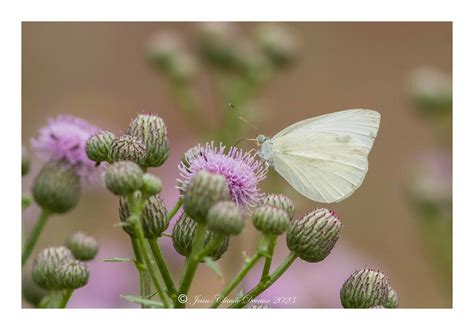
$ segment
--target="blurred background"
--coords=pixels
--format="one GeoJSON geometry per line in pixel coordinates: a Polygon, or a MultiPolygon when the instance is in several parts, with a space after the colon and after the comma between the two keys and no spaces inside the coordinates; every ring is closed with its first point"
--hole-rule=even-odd
{"type": "MultiPolygon", "coordinates": [[[[451,227],[451,197],[451,115],[452,23],[64,23],[22,23],[22,142],[27,148],[40,127],[46,124],[48,118],[61,114],[71,114],[85,119],[100,128],[123,134],[134,115],[143,112],[156,112],[167,124],[171,147],[170,157],[162,167],[150,171],[162,178],[165,188],[163,196],[168,207],[172,208],[178,195],[175,185],[180,157],[190,146],[213,140],[233,144],[242,138],[254,138],[258,132],[251,125],[238,120],[238,116],[244,117],[263,134],[271,136],[292,123],[310,117],[351,108],[366,108],[380,111],[382,118],[379,133],[369,158],[370,168],[362,187],[349,198],[340,203],[327,206],[334,209],[344,224],[342,235],[331,255],[321,263],[313,264],[298,261],[264,296],[296,297],[296,304],[275,307],[340,308],[339,288],[354,270],[367,266],[384,271],[400,297],[400,308],[452,307],[451,227]]],[[[138,277],[132,264],[100,262],[103,258],[132,256],[128,238],[121,228],[112,226],[118,222],[117,200],[101,183],[84,187],[80,204],[71,212],[51,219],[34,253],[49,245],[61,245],[72,232],[82,229],[96,237],[102,245],[98,257],[90,263],[91,275],[89,285],[74,292],[69,307],[137,307],[120,298],[120,294],[138,294],[138,277]]],[[[257,239],[257,232],[248,224],[244,234],[232,240],[228,252],[219,262],[227,281],[242,265],[242,250],[252,255],[257,239]]],[[[299,195],[277,175],[270,173],[261,188],[264,192],[284,192],[296,202],[296,217],[321,206],[299,195]]],[[[207,267],[200,267],[190,294],[212,297],[224,285],[207,267]]],[[[185,258],[174,252],[170,238],[162,237],[159,241],[177,279],[185,258]]],[[[32,171],[22,181],[24,194],[29,193],[32,181],[43,163],[33,155],[32,171]]],[[[36,221],[39,210],[33,206],[23,212],[23,226],[27,232],[36,221]]],[[[281,237],[277,249],[277,261],[287,254],[286,242],[281,237]]],[[[247,151],[255,146],[244,141],[239,146],[247,151]]],[[[243,285],[248,288],[256,282],[250,277],[243,285]]],[[[30,281],[25,277],[23,289],[27,290],[30,281]]]]}

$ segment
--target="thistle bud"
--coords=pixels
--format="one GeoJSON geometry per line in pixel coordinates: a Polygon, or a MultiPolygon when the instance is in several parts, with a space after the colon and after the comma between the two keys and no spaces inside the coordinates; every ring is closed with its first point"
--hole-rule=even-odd
{"type": "Polygon", "coordinates": [[[387,300],[384,306],[386,308],[397,308],[399,303],[399,300],[397,292],[390,286],[389,285],[387,300]]]}
{"type": "Polygon", "coordinates": [[[23,145],[22,150],[22,159],[21,168],[22,176],[26,175],[29,171],[31,166],[31,162],[27,151],[25,147],[23,145]]]}
{"type": "Polygon", "coordinates": [[[93,237],[86,234],[82,232],[77,232],[68,238],[65,245],[72,253],[76,259],[84,261],[92,260],[97,254],[99,247],[98,242],[93,237]]]}
{"type": "Polygon", "coordinates": [[[282,26],[274,24],[262,24],[257,32],[257,39],[263,51],[276,67],[285,67],[292,63],[296,56],[296,48],[295,41],[292,35],[285,29],[282,26]]]}
{"type": "Polygon", "coordinates": [[[146,154],[144,164],[147,167],[156,167],[162,165],[167,159],[169,155],[169,143],[166,126],[163,120],[159,116],[150,114],[141,114],[132,120],[128,128],[128,134],[142,140],[146,150],[146,154]]]}
{"type": "Polygon", "coordinates": [[[288,227],[289,223],[289,219],[288,215],[286,211],[282,209],[267,205],[262,205],[257,207],[254,211],[252,215],[252,221],[255,227],[260,231],[266,234],[280,235],[286,231],[288,227]]]}
{"type": "Polygon", "coordinates": [[[60,247],[50,247],[43,250],[38,254],[33,264],[32,273],[32,277],[35,283],[40,287],[44,289],[60,289],[62,288],[56,279],[55,275],[58,267],[70,261],[74,260],[74,257],[70,250],[62,246],[60,247]]]}
{"type": "Polygon", "coordinates": [[[151,174],[147,173],[146,172],[143,176],[143,186],[141,190],[144,194],[146,196],[150,196],[155,195],[161,192],[162,188],[162,184],[161,180],[157,177],[151,174]]]}
{"type": "Polygon", "coordinates": [[[115,138],[114,134],[108,131],[100,131],[89,138],[86,142],[85,150],[88,158],[97,163],[104,161],[108,161],[108,157],[112,143],[115,138]]]}
{"type": "Polygon", "coordinates": [[[290,199],[286,196],[282,194],[268,194],[260,201],[260,205],[267,205],[282,209],[286,211],[288,215],[290,220],[293,218],[295,212],[295,208],[294,204],[291,199],[290,199]]]}
{"type": "Polygon", "coordinates": [[[301,259],[310,262],[317,262],[321,261],[327,257],[335,245],[339,237],[342,225],[333,211],[322,208],[312,211],[301,218],[294,221],[290,226],[287,235],[287,247],[301,259]]]}
{"type": "MultiPolygon", "coordinates": [[[[187,216],[185,212],[182,212],[172,231],[172,237],[173,245],[177,252],[182,255],[186,257],[190,255],[192,249],[192,245],[194,240],[196,227],[196,223],[194,220],[187,216]]],[[[227,250],[229,241],[228,235],[217,248],[208,255],[215,260],[220,258],[227,250]]],[[[205,244],[206,246],[215,234],[208,230],[207,231],[205,237],[205,244]]]]}
{"type": "Polygon", "coordinates": [[[242,230],[245,224],[244,220],[244,216],[239,206],[235,203],[231,201],[223,201],[215,204],[209,211],[207,217],[208,228],[213,232],[225,235],[238,235],[242,230]]]}
{"type": "Polygon", "coordinates": [[[141,166],[145,166],[146,152],[146,148],[143,142],[138,138],[134,136],[128,135],[124,135],[113,139],[111,144],[108,156],[111,162],[124,161],[130,161],[135,163],[141,166]]]}
{"type": "MultiPolygon", "coordinates": [[[[161,235],[169,226],[169,220],[167,217],[167,210],[161,198],[157,195],[153,195],[146,200],[140,219],[145,238],[150,239],[155,239],[161,235]]],[[[130,216],[130,212],[129,205],[125,197],[121,197],[119,203],[119,217],[121,222],[128,225],[123,226],[123,228],[130,236],[135,237],[134,227],[127,222],[130,216]]]]}
{"type": "Polygon", "coordinates": [[[41,288],[34,282],[30,276],[26,275],[22,277],[22,295],[24,299],[32,305],[34,306],[38,306],[43,298],[47,296],[48,295],[48,291],[41,288]]]}
{"type": "Polygon", "coordinates": [[[77,289],[86,285],[88,281],[89,277],[89,271],[87,266],[83,262],[76,260],[70,260],[65,263],[57,268],[55,274],[55,280],[58,284],[60,288],[65,289],[77,289]]]}
{"type": "Polygon", "coordinates": [[[126,195],[138,190],[142,188],[143,184],[143,172],[141,168],[136,164],[130,161],[120,161],[110,165],[106,172],[105,177],[105,183],[107,187],[110,191],[116,195],[126,195]]]}
{"type": "Polygon", "coordinates": [[[33,184],[32,191],[33,196],[37,204],[43,209],[53,213],[64,213],[70,210],[77,205],[80,197],[81,186],[80,185],[80,178],[72,167],[62,162],[52,161],[45,164],[36,178],[33,184]]]}
{"type": "Polygon", "coordinates": [[[389,285],[385,275],[381,272],[365,268],[367,269],[358,270],[351,275],[344,283],[340,291],[340,295],[341,303],[344,308],[369,308],[380,305],[385,306],[389,292],[389,285]]]}
{"type": "Polygon", "coordinates": [[[184,193],[183,200],[183,206],[186,213],[197,222],[205,222],[208,211],[214,204],[220,201],[229,200],[230,198],[230,193],[228,185],[225,178],[218,174],[213,174],[203,170],[192,177],[184,193]]]}

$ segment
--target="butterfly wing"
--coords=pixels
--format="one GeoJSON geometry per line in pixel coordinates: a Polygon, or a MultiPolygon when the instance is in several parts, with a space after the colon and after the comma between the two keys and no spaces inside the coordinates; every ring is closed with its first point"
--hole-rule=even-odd
{"type": "Polygon", "coordinates": [[[348,197],[362,184],[368,169],[368,156],[378,131],[380,120],[380,114],[376,111],[361,109],[354,109],[329,114],[301,121],[290,126],[280,132],[271,139],[273,150],[273,162],[275,170],[284,178],[301,194],[314,201],[328,203],[340,201],[348,197]]]}

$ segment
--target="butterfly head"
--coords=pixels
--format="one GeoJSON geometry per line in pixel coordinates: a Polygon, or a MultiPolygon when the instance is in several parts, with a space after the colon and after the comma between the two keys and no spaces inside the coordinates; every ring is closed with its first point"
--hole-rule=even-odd
{"type": "Polygon", "coordinates": [[[270,138],[263,135],[258,135],[256,139],[257,143],[257,144],[260,148],[257,153],[258,155],[266,161],[268,165],[272,166],[273,164],[273,151],[272,142],[270,138]]]}
{"type": "Polygon", "coordinates": [[[263,144],[265,141],[269,140],[269,138],[261,134],[259,135],[258,135],[256,139],[257,143],[259,146],[263,144]]]}

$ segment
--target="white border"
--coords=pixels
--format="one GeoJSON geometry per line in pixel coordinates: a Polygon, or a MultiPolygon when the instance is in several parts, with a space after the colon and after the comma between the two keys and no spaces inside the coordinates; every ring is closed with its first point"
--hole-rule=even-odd
{"type": "Polygon", "coordinates": [[[16,1],[2,6],[0,34],[2,47],[0,66],[2,118],[1,133],[2,176],[0,192],[3,210],[1,220],[4,234],[0,240],[2,261],[1,272],[1,326],[58,329],[84,329],[85,325],[95,328],[110,327],[117,328],[143,327],[164,328],[169,327],[226,328],[247,327],[256,328],[269,328],[308,327],[321,329],[336,328],[365,328],[398,329],[402,326],[437,329],[459,329],[473,327],[471,308],[474,295],[473,288],[472,253],[473,217],[470,209],[472,196],[473,172],[472,152],[473,111],[473,63],[474,57],[472,31],[473,26],[468,13],[473,11],[467,6],[456,5],[446,1],[409,1],[401,0],[393,2],[375,1],[326,1],[322,2],[292,0],[283,5],[274,1],[181,1],[54,1],[16,1]],[[40,311],[20,309],[20,264],[18,255],[12,252],[20,249],[18,221],[21,217],[18,198],[20,194],[19,177],[21,110],[21,22],[30,20],[93,21],[161,21],[237,20],[242,21],[266,20],[275,21],[381,21],[386,20],[409,21],[454,21],[454,223],[454,308],[443,310],[265,310],[231,311],[189,310],[185,311],[95,310],[40,311]]]}

